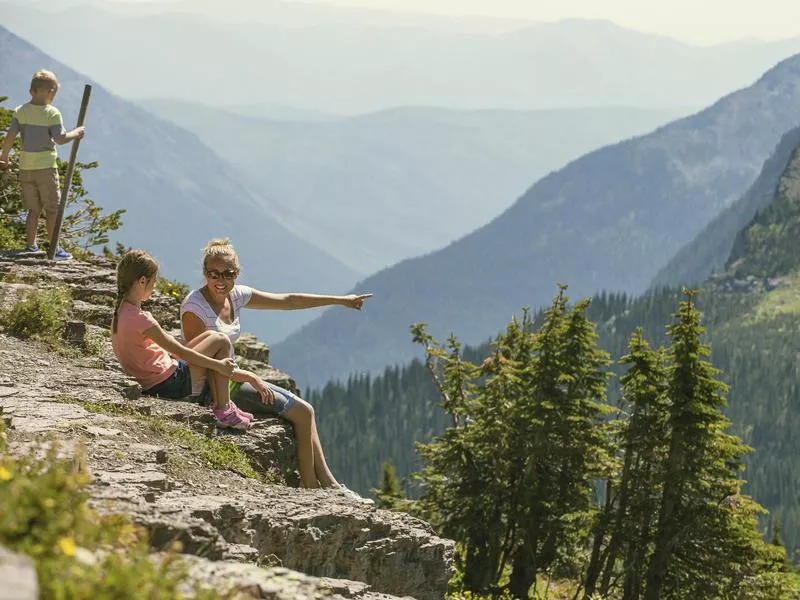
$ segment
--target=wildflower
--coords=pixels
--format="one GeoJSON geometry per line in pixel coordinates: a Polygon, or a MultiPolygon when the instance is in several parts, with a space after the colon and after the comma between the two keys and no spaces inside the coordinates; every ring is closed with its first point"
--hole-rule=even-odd
{"type": "Polygon", "coordinates": [[[74,556],[76,551],[76,545],[74,541],[71,537],[63,537],[58,540],[58,545],[62,552],[67,556],[74,556]]]}

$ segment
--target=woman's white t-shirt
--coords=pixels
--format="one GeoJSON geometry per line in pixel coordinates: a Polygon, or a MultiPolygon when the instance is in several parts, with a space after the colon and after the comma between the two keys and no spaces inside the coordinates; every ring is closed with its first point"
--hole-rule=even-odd
{"type": "Polygon", "coordinates": [[[233,344],[239,337],[241,330],[239,316],[242,307],[249,302],[253,291],[251,287],[242,285],[235,285],[229,294],[232,305],[233,322],[229,324],[223,321],[214,311],[200,290],[192,290],[183,301],[180,308],[181,324],[181,332],[186,339],[182,317],[188,311],[198,317],[208,330],[224,333],[233,344]]]}

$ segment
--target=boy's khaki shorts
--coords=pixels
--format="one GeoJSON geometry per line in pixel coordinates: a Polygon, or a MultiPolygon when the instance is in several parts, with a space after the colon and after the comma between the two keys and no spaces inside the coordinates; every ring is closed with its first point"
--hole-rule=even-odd
{"type": "Polygon", "coordinates": [[[43,212],[47,215],[57,215],[60,199],[60,193],[58,172],[56,168],[33,170],[19,170],[19,180],[21,185],[23,202],[26,209],[43,212]]]}

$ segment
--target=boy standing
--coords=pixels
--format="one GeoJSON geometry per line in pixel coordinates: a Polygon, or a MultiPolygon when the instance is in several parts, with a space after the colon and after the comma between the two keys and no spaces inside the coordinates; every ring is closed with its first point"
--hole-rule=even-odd
{"type": "MultiPolygon", "coordinates": [[[[54,73],[41,69],[33,75],[30,89],[31,101],[16,108],[0,157],[0,168],[5,168],[11,148],[18,133],[22,139],[22,151],[20,155],[19,174],[23,201],[28,212],[26,222],[27,246],[25,251],[34,252],[39,250],[36,239],[40,214],[44,212],[48,234],[52,237],[60,201],[59,179],[55,143],[62,145],[84,136],[84,127],[79,127],[69,132],[65,132],[61,113],[51,104],[60,86],[54,73]]],[[[54,255],[56,259],[68,259],[73,256],[59,247],[54,255]]]]}

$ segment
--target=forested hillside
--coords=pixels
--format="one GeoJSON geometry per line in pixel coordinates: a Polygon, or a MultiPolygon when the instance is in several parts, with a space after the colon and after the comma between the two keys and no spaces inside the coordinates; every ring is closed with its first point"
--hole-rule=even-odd
{"type": "MultiPolygon", "coordinates": [[[[800,547],[800,440],[800,374],[797,331],[800,320],[800,251],[796,242],[800,225],[800,149],[794,152],[777,185],[774,200],[739,234],[726,271],[706,281],[698,295],[697,304],[704,314],[713,365],[722,370],[729,387],[727,415],[734,429],[755,451],[745,457],[747,484],[744,489],[771,512],[762,524],[771,531],[777,521],[791,554],[800,547]]],[[[438,393],[426,377],[424,364],[416,362],[387,370],[367,387],[364,379],[351,381],[345,386],[328,385],[324,390],[311,395],[318,408],[321,433],[327,444],[329,457],[344,479],[363,491],[378,484],[381,460],[393,460],[401,476],[417,470],[421,464],[410,449],[416,441],[427,441],[449,422],[438,404],[438,393]],[[349,416],[360,411],[365,417],[354,430],[349,416]],[[368,442],[372,439],[390,443],[390,453],[368,442]],[[390,402],[384,395],[384,387],[392,390],[390,402]]],[[[675,289],[662,289],[633,300],[621,295],[599,294],[587,310],[587,316],[598,324],[599,344],[616,360],[625,354],[631,336],[637,327],[643,327],[644,337],[654,348],[667,343],[666,327],[677,308],[681,293],[675,289]]],[[[478,363],[492,352],[490,346],[467,350],[465,356],[478,363]]],[[[613,399],[619,384],[615,377],[610,384],[613,399]]]]}

